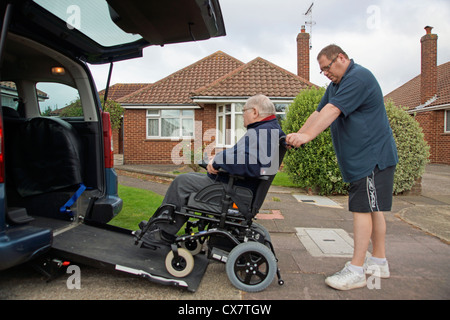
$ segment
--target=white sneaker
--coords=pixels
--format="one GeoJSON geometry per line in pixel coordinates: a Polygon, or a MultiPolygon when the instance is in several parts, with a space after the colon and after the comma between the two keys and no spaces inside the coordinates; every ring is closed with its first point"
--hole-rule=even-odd
{"type": "Polygon", "coordinates": [[[363,266],[366,274],[371,275],[377,276],[381,278],[386,279],[390,277],[390,275],[389,266],[387,260],[386,262],[382,264],[378,264],[374,262],[369,258],[366,258],[366,259],[363,266]]]}
{"type": "Polygon", "coordinates": [[[353,271],[348,268],[349,261],[347,262],[344,268],[340,271],[331,276],[330,276],[325,279],[325,283],[331,287],[340,290],[348,290],[352,289],[365,287],[367,284],[365,274],[360,274],[353,271]]]}

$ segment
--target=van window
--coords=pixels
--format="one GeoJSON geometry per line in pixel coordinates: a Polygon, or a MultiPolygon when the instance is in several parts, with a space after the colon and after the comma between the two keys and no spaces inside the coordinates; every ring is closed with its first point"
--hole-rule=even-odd
{"type": "Polygon", "coordinates": [[[42,82],[36,85],[37,92],[40,110],[41,115],[45,116],[68,117],[83,117],[83,111],[79,95],[78,90],[65,84],[42,82]]]}
{"type": "Polygon", "coordinates": [[[17,92],[16,85],[14,82],[10,81],[0,81],[0,85],[1,103],[2,106],[6,106],[12,108],[15,110],[19,109],[18,108],[18,96],[17,92]]]}

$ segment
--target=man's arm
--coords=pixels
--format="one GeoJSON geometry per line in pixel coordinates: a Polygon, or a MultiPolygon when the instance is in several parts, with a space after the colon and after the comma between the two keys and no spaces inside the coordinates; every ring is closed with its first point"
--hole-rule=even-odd
{"type": "Polygon", "coordinates": [[[320,112],[316,111],[310,116],[300,130],[296,133],[292,133],[287,135],[286,142],[290,145],[295,147],[299,147],[302,145],[307,143],[315,138],[322,132],[331,125],[332,121],[333,123],[341,113],[340,109],[329,103],[324,106],[320,112]]]}

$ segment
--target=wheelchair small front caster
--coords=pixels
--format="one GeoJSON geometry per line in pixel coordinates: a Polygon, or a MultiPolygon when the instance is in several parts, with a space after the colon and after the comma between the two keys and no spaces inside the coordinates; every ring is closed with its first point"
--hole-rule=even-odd
{"type": "Polygon", "coordinates": [[[173,276],[180,278],[188,276],[192,272],[194,265],[194,259],[191,253],[187,250],[183,248],[177,248],[179,249],[169,251],[166,257],[165,261],[165,265],[168,272],[173,276]]]}
{"type": "Polygon", "coordinates": [[[181,247],[187,250],[194,256],[198,254],[202,251],[202,245],[198,239],[190,239],[180,243],[181,247]]]}
{"type": "Polygon", "coordinates": [[[280,280],[282,279],[278,280],[278,283],[280,286],[284,285],[284,280],[280,280]]]}

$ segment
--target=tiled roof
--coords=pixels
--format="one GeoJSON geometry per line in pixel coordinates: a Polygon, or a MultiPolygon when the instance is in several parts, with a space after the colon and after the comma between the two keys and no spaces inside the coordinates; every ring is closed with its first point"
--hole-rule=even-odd
{"type": "MultiPolygon", "coordinates": [[[[421,75],[419,75],[414,78],[385,96],[385,100],[390,99],[398,106],[405,106],[409,111],[417,107],[421,104],[420,97],[421,75]]],[[[437,99],[430,104],[426,106],[427,108],[437,106],[439,106],[450,103],[450,62],[448,62],[437,66],[437,99]]]]}
{"type": "MultiPolygon", "coordinates": [[[[151,84],[149,83],[118,83],[109,87],[108,96],[107,100],[108,99],[114,100],[115,101],[122,97],[134,92],[140,89],[149,85],[151,84]]],[[[106,90],[104,89],[99,92],[99,95],[102,96],[104,95],[106,90]]]]}
{"type": "Polygon", "coordinates": [[[315,85],[304,79],[268,61],[259,57],[244,65],[230,73],[220,78],[204,87],[197,89],[192,95],[201,97],[205,96],[212,97],[248,97],[260,93],[264,94],[270,97],[281,97],[292,98],[298,95],[301,90],[315,85]]]}
{"type": "MultiPolygon", "coordinates": [[[[0,87],[2,87],[10,89],[13,91],[17,91],[16,85],[15,82],[9,81],[0,81],[0,87]]],[[[37,93],[40,98],[48,99],[48,94],[38,89],[37,88],[37,93]]]]}
{"type": "Polygon", "coordinates": [[[141,89],[118,100],[121,104],[193,104],[190,93],[201,87],[206,85],[227,74],[243,65],[242,62],[228,55],[221,51],[218,51],[204,58],[189,66],[182,69],[151,85],[141,89]]]}

